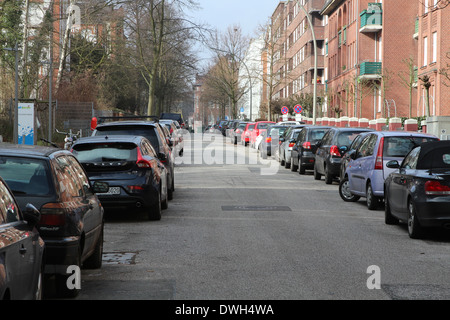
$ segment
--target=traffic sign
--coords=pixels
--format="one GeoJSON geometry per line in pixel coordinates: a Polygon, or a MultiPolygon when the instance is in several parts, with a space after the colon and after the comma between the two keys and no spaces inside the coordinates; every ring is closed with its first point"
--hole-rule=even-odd
{"type": "Polygon", "coordinates": [[[289,108],[285,106],[281,108],[281,112],[284,116],[285,115],[289,113],[289,108]]]}
{"type": "Polygon", "coordinates": [[[301,105],[297,105],[294,107],[294,111],[296,114],[300,114],[302,111],[302,107],[301,105]]]}

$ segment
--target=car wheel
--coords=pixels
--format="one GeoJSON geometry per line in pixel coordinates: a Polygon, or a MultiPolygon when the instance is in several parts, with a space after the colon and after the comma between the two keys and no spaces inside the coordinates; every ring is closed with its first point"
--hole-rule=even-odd
{"type": "Polygon", "coordinates": [[[283,166],[285,165],[285,159],[283,158],[282,160],[281,156],[281,152],[280,155],[280,165],[283,166]]]}
{"type": "MultiPolygon", "coordinates": [[[[57,295],[60,297],[69,298],[75,298],[79,294],[81,289],[73,288],[74,289],[69,289],[68,284],[69,277],[70,277],[74,276],[72,274],[68,275],[64,274],[56,274],[55,277],[55,283],[57,295]]],[[[81,265],[81,250],[79,249],[77,260],[73,265],[76,266],[80,267],[81,265]]]]}
{"type": "Polygon", "coordinates": [[[237,138],[235,136],[234,141],[234,145],[237,145],[237,138]]]}
{"type": "Polygon", "coordinates": [[[317,180],[321,180],[321,175],[322,174],[318,173],[316,166],[314,166],[314,179],[317,180]]]}
{"type": "Polygon", "coordinates": [[[285,154],[284,166],[287,170],[288,169],[291,167],[291,163],[289,162],[287,162],[286,156],[285,154]]]}
{"type": "Polygon", "coordinates": [[[291,156],[291,164],[290,168],[292,172],[296,172],[298,169],[298,165],[295,165],[294,162],[293,158],[291,156]]]}
{"type": "Polygon", "coordinates": [[[299,157],[298,162],[299,174],[303,175],[304,173],[305,175],[305,171],[306,171],[304,166],[302,166],[302,159],[303,158],[299,157]]]}
{"type": "Polygon", "coordinates": [[[147,211],[148,220],[155,221],[161,220],[161,194],[158,190],[158,194],[157,197],[158,201],[153,205],[149,208],[148,213],[147,211]]]}
{"type": "Polygon", "coordinates": [[[386,188],[384,192],[385,206],[385,224],[390,225],[395,225],[399,223],[399,220],[394,217],[391,212],[388,195],[386,190],[386,188]]]}
{"type": "Polygon", "coordinates": [[[36,289],[34,300],[42,300],[43,298],[43,292],[44,274],[44,265],[42,265],[38,277],[36,289]]]}
{"type": "Polygon", "coordinates": [[[371,185],[371,183],[369,182],[366,189],[366,200],[367,206],[369,210],[374,210],[378,208],[378,198],[374,196],[373,191],[371,185]]]}
{"type": "Polygon", "coordinates": [[[339,194],[344,201],[347,202],[355,202],[359,200],[360,198],[360,196],[355,195],[350,192],[349,183],[348,179],[346,176],[339,184],[339,194]]]}
{"type": "Polygon", "coordinates": [[[325,176],[325,183],[328,184],[332,184],[333,180],[333,176],[330,173],[328,169],[328,167],[323,168],[325,169],[325,173],[324,178],[325,176]]]}
{"type": "Polygon", "coordinates": [[[97,269],[101,268],[102,264],[103,248],[104,226],[102,222],[101,231],[93,253],[88,259],[86,259],[82,266],[88,269],[97,269]]]}
{"type": "Polygon", "coordinates": [[[169,202],[168,195],[168,186],[166,183],[166,187],[165,198],[161,203],[161,209],[166,210],[164,209],[168,209],[169,202]]]}
{"type": "Polygon", "coordinates": [[[168,200],[173,200],[173,194],[175,190],[174,179],[173,175],[172,177],[172,181],[170,189],[169,186],[167,192],[168,194],[168,200]]]}
{"type": "Polygon", "coordinates": [[[415,207],[413,202],[411,198],[408,203],[408,221],[407,219],[408,233],[411,239],[420,239],[422,236],[423,232],[422,227],[421,227],[417,217],[415,207]]]}

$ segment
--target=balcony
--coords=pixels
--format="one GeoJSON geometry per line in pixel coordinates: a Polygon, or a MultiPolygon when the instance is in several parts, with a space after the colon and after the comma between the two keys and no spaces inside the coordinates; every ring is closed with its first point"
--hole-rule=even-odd
{"type": "Polygon", "coordinates": [[[362,62],[360,65],[360,74],[359,78],[361,79],[370,80],[378,80],[382,78],[382,63],[380,62],[362,62]]]}
{"type": "Polygon", "coordinates": [[[359,31],[362,33],[374,33],[379,32],[382,28],[382,8],[380,3],[369,3],[368,9],[361,12],[360,14],[361,26],[359,31]]]}

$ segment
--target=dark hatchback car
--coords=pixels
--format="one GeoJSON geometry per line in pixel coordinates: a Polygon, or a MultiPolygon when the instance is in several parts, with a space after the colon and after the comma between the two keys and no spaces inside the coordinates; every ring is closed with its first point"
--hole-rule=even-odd
{"type": "Polygon", "coordinates": [[[59,294],[66,296],[77,296],[79,289],[70,290],[66,284],[68,277],[67,268],[72,265],[94,269],[102,266],[104,210],[95,192],[104,192],[107,185],[98,183],[92,186],[84,170],[73,154],[68,151],[55,148],[1,144],[0,149],[0,173],[12,191],[22,211],[26,211],[27,204],[32,203],[41,212],[41,219],[37,226],[40,234],[46,245],[44,260],[45,264],[44,274],[56,275],[56,284],[59,294]]]}
{"type": "Polygon", "coordinates": [[[412,238],[422,238],[424,228],[436,227],[450,229],[450,213],[449,209],[450,201],[450,141],[425,142],[411,151],[404,159],[401,166],[397,160],[390,161],[386,164],[388,168],[397,169],[386,178],[384,186],[385,212],[385,224],[398,224],[399,220],[407,223],[408,234],[412,238]]]}
{"type": "Polygon", "coordinates": [[[25,211],[21,211],[12,193],[2,178],[0,178],[0,288],[0,300],[41,300],[43,291],[43,265],[44,243],[35,227],[40,218],[40,213],[33,205],[26,205],[25,211]]]}
{"type": "Polygon", "coordinates": [[[372,130],[368,129],[360,128],[339,128],[333,127],[324,135],[322,139],[317,145],[317,149],[315,154],[314,175],[315,180],[320,180],[323,174],[325,177],[325,183],[331,184],[334,178],[340,175],[340,167],[342,158],[349,148],[351,144],[358,134],[372,130]]]}
{"type": "Polygon", "coordinates": [[[231,143],[234,143],[235,145],[241,142],[241,136],[246,127],[246,126],[248,122],[242,121],[237,125],[236,129],[232,130],[230,133],[230,137],[231,143]]]}
{"type": "Polygon", "coordinates": [[[275,151],[278,147],[280,138],[289,127],[285,125],[273,125],[269,126],[267,130],[261,132],[262,138],[260,145],[259,143],[259,148],[260,156],[264,159],[271,156],[275,151]]]}
{"type": "Polygon", "coordinates": [[[175,190],[174,173],[174,167],[175,159],[172,151],[165,138],[165,135],[160,124],[156,121],[130,120],[125,120],[123,121],[116,121],[99,124],[94,131],[92,135],[97,136],[127,135],[142,136],[148,139],[166,168],[167,168],[169,182],[168,189],[168,196],[169,200],[173,200],[173,194],[175,190]]]}
{"type": "Polygon", "coordinates": [[[317,143],[322,140],[323,136],[329,131],[331,127],[325,126],[306,126],[301,130],[293,147],[291,153],[291,162],[292,160],[291,170],[294,171],[298,168],[300,174],[305,174],[306,170],[314,170],[315,154],[317,147],[317,143]]]}
{"type": "MultiPolygon", "coordinates": [[[[145,217],[151,220],[161,220],[161,209],[168,208],[168,177],[167,170],[158,158],[156,152],[146,137],[136,136],[97,136],[78,139],[73,146],[72,152],[84,167],[91,181],[107,182],[109,186],[108,192],[97,194],[105,209],[138,209],[145,213],[145,217]]],[[[164,161],[164,154],[159,155],[164,161]]]]}

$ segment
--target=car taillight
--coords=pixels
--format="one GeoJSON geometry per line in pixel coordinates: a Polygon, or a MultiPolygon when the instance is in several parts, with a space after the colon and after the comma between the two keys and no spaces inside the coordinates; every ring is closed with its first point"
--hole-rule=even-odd
{"type": "Polygon", "coordinates": [[[427,181],[425,184],[425,194],[428,195],[450,195],[450,187],[445,185],[443,185],[438,181],[427,181]]]}
{"type": "Polygon", "coordinates": [[[303,148],[307,150],[311,150],[311,144],[308,140],[306,143],[305,141],[302,145],[303,148]]]}
{"type": "Polygon", "coordinates": [[[151,163],[145,159],[143,157],[139,147],[137,149],[137,158],[136,165],[140,168],[151,168],[151,163]]]}
{"type": "Polygon", "coordinates": [[[131,193],[136,192],[141,192],[145,190],[144,187],[137,185],[131,185],[126,187],[127,191],[131,193]]]}
{"type": "Polygon", "coordinates": [[[247,130],[244,135],[248,136],[249,134],[249,132],[247,130]]]}
{"type": "Polygon", "coordinates": [[[39,225],[54,226],[60,226],[65,224],[66,211],[65,206],[61,203],[47,203],[42,206],[40,211],[41,213],[41,218],[39,224],[39,225]]]}
{"type": "Polygon", "coordinates": [[[383,168],[383,154],[384,142],[384,138],[385,137],[381,138],[378,149],[376,160],[374,170],[382,170],[383,168]]]}
{"type": "Polygon", "coordinates": [[[241,133],[240,129],[236,129],[236,133],[238,134],[241,133]]]}
{"type": "Polygon", "coordinates": [[[295,144],[296,143],[293,142],[289,143],[289,147],[292,148],[295,144]]]}
{"type": "Polygon", "coordinates": [[[266,139],[266,143],[271,143],[272,139],[271,137],[267,137],[266,139]]]}
{"type": "Polygon", "coordinates": [[[335,145],[334,145],[330,147],[330,155],[332,156],[336,156],[341,157],[341,155],[339,151],[339,148],[335,145]]]}

